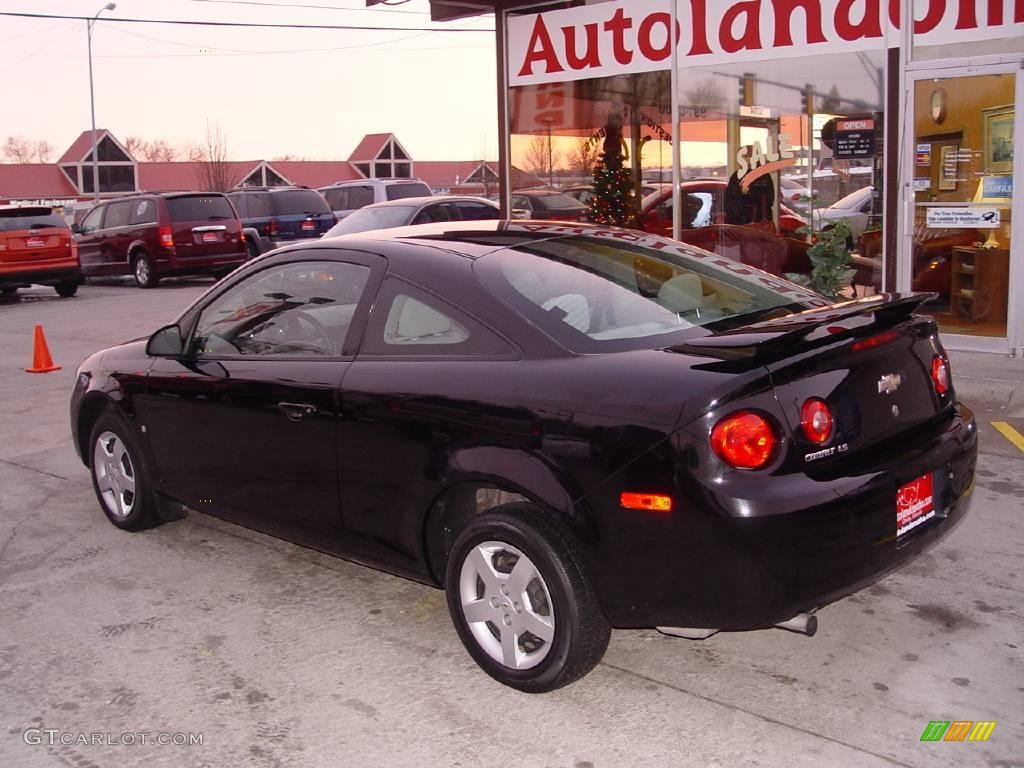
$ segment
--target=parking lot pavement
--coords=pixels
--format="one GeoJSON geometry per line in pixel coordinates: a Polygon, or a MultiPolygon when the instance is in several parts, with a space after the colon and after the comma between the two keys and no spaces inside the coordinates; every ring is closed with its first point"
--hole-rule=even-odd
{"type": "Polygon", "coordinates": [[[76,364],[95,349],[155,330],[211,283],[195,279],[145,291],[124,285],[85,285],[76,299],[60,301],[42,289],[25,298],[0,301],[0,490],[0,767],[74,766],[78,768],[272,766],[563,766],[570,768],[653,766],[857,766],[974,766],[1018,768],[1024,764],[1024,516],[1024,455],[990,451],[996,432],[985,432],[971,516],[944,543],[876,586],[819,612],[820,630],[814,639],[778,630],[720,634],[701,642],[667,638],[653,631],[615,631],[604,662],[579,683],[545,696],[528,696],[493,683],[469,660],[449,621],[441,592],[267,537],[199,513],[141,534],[122,533],[105,521],[69,442],[67,400],[76,364]],[[920,742],[931,720],[994,720],[998,723],[987,742],[920,742]],[[59,373],[26,374],[35,323],[43,324],[59,373]],[[202,745],[153,745],[158,734],[202,734],[202,745]],[[58,729],[68,742],[100,733],[103,744],[48,744],[49,734],[25,729],[58,729]],[[145,732],[147,744],[107,744],[145,732]]]}

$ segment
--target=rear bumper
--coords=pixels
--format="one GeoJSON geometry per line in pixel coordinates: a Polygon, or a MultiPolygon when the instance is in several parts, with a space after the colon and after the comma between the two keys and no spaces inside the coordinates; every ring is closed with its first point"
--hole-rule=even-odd
{"type": "Polygon", "coordinates": [[[683,509],[661,518],[632,519],[631,530],[611,531],[613,553],[591,563],[593,579],[608,620],[617,627],[667,626],[740,630],[766,627],[848,596],[905,565],[947,536],[967,514],[977,455],[977,431],[972,411],[959,404],[952,420],[913,448],[879,465],[861,468],[831,480],[807,475],[765,477],[758,497],[731,505],[738,513],[722,515],[730,500],[708,503],[716,489],[692,487],[684,491],[683,509]],[[900,487],[926,473],[934,473],[936,515],[897,539],[896,532],[896,493],[900,487]],[[780,499],[789,499],[788,512],[774,514],[784,503],[780,499]]]}
{"type": "Polygon", "coordinates": [[[24,287],[32,284],[53,285],[66,282],[82,283],[82,270],[77,262],[63,260],[49,264],[13,264],[0,266],[0,286],[7,287],[24,287]]]}
{"type": "Polygon", "coordinates": [[[242,251],[235,250],[229,252],[192,257],[183,257],[176,255],[157,256],[154,266],[157,274],[184,274],[207,271],[227,266],[237,266],[245,262],[249,257],[248,251],[243,249],[242,251]]]}

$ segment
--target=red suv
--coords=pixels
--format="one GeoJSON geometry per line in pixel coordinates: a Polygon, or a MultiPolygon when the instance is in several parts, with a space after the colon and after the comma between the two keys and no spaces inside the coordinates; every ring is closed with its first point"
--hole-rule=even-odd
{"type": "Polygon", "coordinates": [[[48,206],[27,206],[23,207],[3,206],[0,210],[0,291],[7,294],[34,283],[53,286],[61,297],[73,297],[82,279],[76,247],[65,219],[48,206]]]}
{"type": "Polygon", "coordinates": [[[219,277],[245,261],[248,255],[237,212],[225,195],[217,193],[183,192],[179,193],[144,194],[107,201],[95,207],[75,228],[83,275],[90,276],[133,274],[138,285],[144,288],[154,287],[165,275],[206,273],[219,277]]]}

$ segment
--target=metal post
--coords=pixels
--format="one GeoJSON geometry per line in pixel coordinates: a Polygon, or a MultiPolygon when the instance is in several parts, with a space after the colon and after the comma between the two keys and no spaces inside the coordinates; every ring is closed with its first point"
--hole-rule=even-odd
{"type": "Polygon", "coordinates": [[[682,217],[681,204],[681,147],[680,124],[678,41],[676,39],[676,31],[678,23],[678,0],[671,0],[670,43],[671,56],[670,61],[671,71],[670,75],[672,136],[672,237],[677,240],[680,238],[682,217]]]}
{"type": "Polygon", "coordinates": [[[551,129],[551,121],[550,119],[546,122],[547,132],[548,154],[548,164],[549,186],[553,188],[554,187],[553,180],[553,155],[551,129]]]}
{"type": "Polygon", "coordinates": [[[91,20],[87,20],[87,42],[90,97],[92,160],[93,192],[94,203],[99,203],[99,198],[97,136],[96,130],[93,73],[91,49],[91,39],[93,24],[104,10],[115,10],[116,3],[110,2],[100,9],[91,20]]]}

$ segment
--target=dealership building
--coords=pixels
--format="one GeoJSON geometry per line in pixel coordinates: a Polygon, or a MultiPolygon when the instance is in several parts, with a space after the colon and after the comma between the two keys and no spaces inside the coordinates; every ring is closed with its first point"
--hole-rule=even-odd
{"type": "MultiPolygon", "coordinates": [[[[317,188],[344,181],[356,181],[367,178],[420,178],[436,193],[487,195],[497,192],[500,169],[496,162],[484,160],[440,161],[415,160],[393,133],[369,134],[360,141],[346,160],[307,160],[189,161],[152,162],[140,160],[109,130],[97,129],[95,174],[101,199],[134,193],[245,187],[298,185],[317,188]]],[[[41,204],[64,207],[93,201],[94,173],[91,131],[83,131],[55,163],[0,164],[0,204],[41,204]]],[[[511,168],[509,177],[516,188],[540,185],[539,179],[517,168],[511,168]]]]}
{"type": "MultiPolygon", "coordinates": [[[[659,213],[675,237],[701,244],[751,264],[750,245],[766,232],[777,234],[779,253],[806,252],[807,235],[795,235],[780,225],[789,205],[819,230],[842,218],[851,226],[856,292],[930,290],[939,296],[924,307],[938,318],[948,347],[1021,354],[1024,334],[1024,194],[1014,195],[1014,178],[1022,173],[1021,114],[1014,109],[1024,90],[1024,0],[597,0],[541,3],[510,0],[430,0],[435,21],[494,13],[498,61],[499,165],[505,167],[539,136],[558,150],[577,142],[615,155],[628,171],[636,189],[634,210],[639,216],[641,185],[661,180],[675,193],[659,213]]],[[[506,211],[514,181],[504,173],[500,181],[506,211]]]]}

